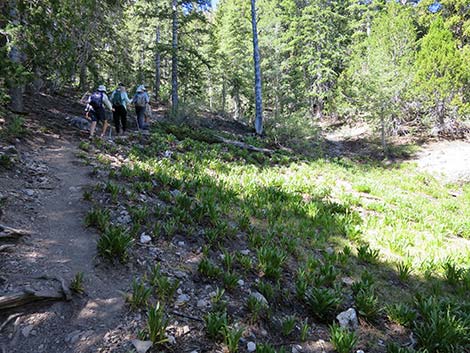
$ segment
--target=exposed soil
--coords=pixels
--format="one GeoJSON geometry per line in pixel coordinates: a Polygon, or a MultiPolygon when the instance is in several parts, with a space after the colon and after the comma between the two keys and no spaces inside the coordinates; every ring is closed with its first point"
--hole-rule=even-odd
{"type": "Polygon", "coordinates": [[[439,141],[430,143],[422,146],[422,150],[416,155],[416,161],[421,169],[426,171],[448,182],[470,182],[470,141],[465,141],[457,140],[455,141],[439,141]]]}

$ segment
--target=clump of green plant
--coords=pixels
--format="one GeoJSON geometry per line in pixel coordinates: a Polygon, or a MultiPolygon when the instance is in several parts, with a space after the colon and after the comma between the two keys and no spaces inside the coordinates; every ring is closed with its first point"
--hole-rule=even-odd
{"type": "Polygon", "coordinates": [[[84,189],[83,196],[83,200],[86,201],[92,201],[93,192],[92,194],[91,190],[86,189],[85,191],[84,189]]]}
{"type": "Polygon", "coordinates": [[[297,317],[294,315],[288,315],[282,319],[281,326],[281,331],[284,336],[287,337],[290,335],[291,335],[295,328],[297,320],[297,317]]]}
{"type": "Polygon", "coordinates": [[[239,278],[237,274],[234,272],[230,272],[228,271],[223,273],[223,277],[222,278],[224,286],[228,291],[235,289],[238,283],[239,278]]]}
{"type": "Polygon", "coordinates": [[[94,227],[100,231],[103,232],[108,228],[110,221],[110,211],[106,209],[93,207],[87,214],[85,218],[85,225],[88,227],[94,227]]]}
{"type": "Polygon", "coordinates": [[[169,340],[166,336],[166,331],[168,324],[168,320],[165,315],[164,306],[157,302],[156,306],[152,308],[148,311],[148,316],[147,327],[149,334],[149,338],[151,342],[157,345],[167,342],[169,340]]]}
{"type": "Polygon", "coordinates": [[[213,311],[207,314],[204,318],[204,320],[208,337],[214,340],[220,339],[223,335],[223,330],[228,324],[228,320],[226,312],[213,311]]]}
{"type": "Polygon", "coordinates": [[[401,261],[403,262],[399,262],[396,266],[398,274],[399,277],[401,281],[405,281],[408,280],[411,274],[412,270],[412,265],[410,261],[401,261]]]}
{"type": "Polygon", "coordinates": [[[98,252],[101,256],[105,257],[111,260],[117,259],[122,262],[127,261],[128,255],[128,251],[132,244],[133,240],[132,238],[124,228],[120,226],[111,226],[105,230],[104,234],[100,237],[97,244],[98,252]]]}
{"type": "Polygon", "coordinates": [[[335,290],[330,288],[317,287],[313,287],[305,294],[305,300],[308,307],[312,315],[316,317],[321,320],[326,320],[339,306],[342,302],[342,295],[335,290]]]}
{"type": "Polygon", "coordinates": [[[459,268],[451,258],[448,258],[444,264],[442,266],[444,270],[444,275],[446,280],[450,285],[455,286],[462,280],[463,276],[465,270],[463,268],[459,268]]]}
{"type": "Polygon", "coordinates": [[[287,255],[282,249],[271,246],[263,246],[257,251],[258,263],[258,267],[262,274],[268,278],[275,280],[278,280],[280,277],[282,272],[282,268],[284,264],[287,259],[287,255]]]}
{"type": "Polygon", "coordinates": [[[356,333],[345,328],[340,327],[337,323],[334,323],[329,327],[330,331],[330,340],[333,346],[338,353],[351,353],[358,341],[358,337],[356,333]]]}
{"type": "Polygon", "coordinates": [[[308,319],[304,319],[301,323],[300,330],[300,338],[302,342],[306,341],[309,333],[310,327],[310,326],[308,323],[308,319]]]}
{"type": "Polygon", "coordinates": [[[151,284],[155,290],[157,294],[159,299],[167,304],[174,296],[176,291],[179,286],[179,280],[172,280],[168,277],[162,274],[158,264],[152,269],[149,280],[151,284]]]}
{"type": "Polygon", "coordinates": [[[263,311],[267,308],[266,304],[253,295],[250,295],[247,300],[246,305],[248,312],[251,314],[250,321],[254,323],[258,321],[263,311]]]}
{"type": "Polygon", "coordinates": [[[249,256],[241,254],[242,253],[237,253],[236,255],[236,259],[237,261],[243,269],[243,270],[247,272],[252,270],[253,268],[253,262],[249,256]]]}
{"type": "Polygon", "coordinates": [[[233,264],[235,260],[235,255],[231,254],[226,248],[223,252],[223,263],[225,270],[230,272],[232,270],[233,264]]]}
{"type": "Polygon", "coordinates": [[[9,140],[13,140],[17,138],[21,137],[25,135],[27,131],[25,127],[25,122],[23,118],[18,116],[14,116],[8,120],[8,122],[4,128],[0,132],[0,137],[2,137],[2,139],[9,140]]]}
{"type": "Polygon", "coordinates": [[[84,293],[84,273],[82,272],[77,272],[70,284],[70,289],[74,292],[80,294],[84,293]]]}
{"type": "Polygon", "coordinates": [[[358,257],[361,261],[368,263],[373,264],[377,263],[379,258],[380,253],[378,249],[371,249],[369,245],[367,244],[366,244],[361,246],[357,247],[357,251],[358,257]]]}
{"type": "Polygon", "coordinates": [[[355,301],[355,305],[357,309],[359,314],[364,317],[371,320],[376,319],[380,312],[379,302],[377,297],[372,289],[367,290],[361,289],[359,292],[355,293],[354,299],[355,301]]]}
{"type": "Polygon", "coordinates": [[[203,257],[200,262],[198,266],[198,270],[201,275],[214,279],[218,277],[222,274],[222,270],[210,261],[207,257],[203,257]]]}
{"type": "Polygon", "coordinates": [[[371,274],[369,272],[365,271],[361,273],[361,280],[357,281],[352,284],[351,288],[354,294],[356,294],[362,290],[364,291],[368,291],[372,290],[374,285],[375,281],[371,274]]]}
{"type": "Polygon", "coordinates": [[[131,308],[136,309],[145,307],[148,303],[151,293],[152,289],[147,287],[144,281],[139,281],[134,277],[132,284],[132,294],[127,297],[127,302],[130,304],[131,308]]]}
{"type": "Polygon", "coordinates": [[[81,141],[79,145],[79,149],[84,150],[82,151],[89,152],[90,150],[90,143],[85,141],[81,141]]]}
{"type": "Polygon", "coordinates": [[[144,224],[147,220],[149,215],[149,211],[148,207],[144,205],[145,206],[134,207],[130,207],[129,209],[129,213],[134,223],[139,224],[144,224]]]}
{"type": "Polygon", "coordinates": [[[469,322],[456,316],[449,308],[444,306],[437,300],[433,297],[425,298],[417,298],[417,307],[422,319],[414,322],[413,331],[417,339],[419,347],[434,353],[446,353],[463,352],[470,343],[470,326],[469,322]]]}
{"type": "Polygon", "coordinates": [[[11,169],[13,166],[13,161],[8,155],[4,154],[0,154],[0,167],[1,167],[5,169],[11,169]]]}
{"type": "Polygon", "coordinates": [[[258,291],[269,301],[273,301],[275,296],[275,291],[276,291],[272,284],[266,281],[260,280],[257,286],[258,291]]]}
{"type": "Polygon", "coordinates": [[[417,314],[415,310],[407,305],[403,303],[397,303],[391,304],[386,306],[385,310],[388,317],[391,321],[399,324],[406,327],[410,327],[416,318],[417,314]]]}
{"type": "Polygon", "coordinates": [[[105,185],[105,186],[104,190],[111,195],[111,198],[112,202],[117,202],[119,194],[121,190],[120,186],[117,184],[111,181],[108,181],[105,185]]]}
{"type": "Polygon", "coordinates": [[[223,334],[224,342],[227,348],[229,353],[233,353],[238,352],[238,348],[239,342],[244,332],[244,328],[240,327],[241,328],[224,326],[223,329],[223,334]]]}
{"type": "Polygon", "coordinates": [[[217,288],[215,292],[215,295],[211,298],[212,308],[214,312],[226,312],[227,306],[227,301],[223,299],[224,293],[225,295],[225,290],[223,289],[217,288]]]}

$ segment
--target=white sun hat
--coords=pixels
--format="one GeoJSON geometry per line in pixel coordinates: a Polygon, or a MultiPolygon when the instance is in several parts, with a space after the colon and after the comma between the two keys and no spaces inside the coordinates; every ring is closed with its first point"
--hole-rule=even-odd
{"type": "Polygon", "coordinates": [[[101,92],[106,92],[106,87],[103,85],[99,85],[98,89],[97,90],[101,92]]]}

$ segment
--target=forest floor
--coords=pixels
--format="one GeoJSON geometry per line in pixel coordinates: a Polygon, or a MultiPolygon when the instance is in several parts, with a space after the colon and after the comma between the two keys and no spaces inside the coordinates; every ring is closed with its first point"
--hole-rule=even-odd
{"type": "MultiPolygon", "coordinates": [[[[230,278],[231,272],[228,268],[222,284],[209,281],[200,272],[200,259],[211,258],[214,263],[228,257],[210,247],[206,249],[203,240],[207,235],[196,226],[190,229],[201,236],[185,237],[182,230],[166,212],[179,205],[184,209],[186,200],[181,195],[184,187],[171,178],[182,172],[174,168],[174,175],[160,174],[158,183],[164,185],[157,197],[149,191],[145,172],[137,182],[120,183],[132,175],[113,181],[117,170],[124,175],[123,165],[148,143],[149,137],[133,134],[117,143],[99,142],[89,143],[84,134],[69,126],[66,117],[81,115],[83,108],[74,98],[39,95],[27,102],[26,132],[4,144],[0,150],[9,155],[14,164],[0,170],[0,223],[27,231],[32,234],[7,242],[15,246],[0,254],[0,297],[25,291],[61,291],[60,279],[68,285],[80,271],[84,276],[85,294],[75,294],[71,300],[60,300],[50,303],[36,303],[18,308],[0,311],[0,353],[40,353],[133,352],[132,339],[140,338],[145,342],[145,311],[131,310],[125,299],[125,293],[132,292],[132,279],[147,280],[154,263],[160,263],[162,273],[180,283],[170,314],[171,319],[167,333],[171,342],[151,352],[223,352],[226,346],[219,344],[214,345],[205,336],[202,320],[214,303],[218,286],[226,287],[227,311],[234,318],[246,315],[244,300],[255,288],[271,301],[276,301],[280,316],[301,312],[293,300],[285,302],[286,308],[282,308],[282,299],[268,297],[268,284],[251,270],[243,272],[242,261],[234,268],[245,277],[230,278]],[[98,255],[96,244],[100,238],[99,231],[84,226],[84,218],[99,206],[109,210],[113,224],[124,218],[132,218],[131,231],[136,241],[126,264],[105,261],[98,255]],[[156,207],[166,220],[150,226],[137,222],[137,218],[146,218],[156,207]],[[167,235],[147,243],[142,238],[142,234],[157,232],[167,235]],[[260,290],[260,281],[267,286],[260,290]]],[[[423,170],[439,176],[443,173],[447,181],[470,181],[470,143],[463,141],[439,141],[423,146],[419,152],[409,156],[423,170]]],[[[246,353],[248,341],[265,341],[277,346],[283,345],[293,352],[333,352],[328,336],[327,325],[310,323],[306,343],[298,339],[300,320],[294,329],[295,333],[280,340],[264,313],[260,323],[244,322],[250,327],[242,340],[240,351],[246,353]]],[[[393,336],[401,343],[408,341],[409,330],[380,320],[379,329],[361,319],[361,346],[366,353],[384,352],[384,341],[393,336]],[[385,335],[378,332],[386,327],[385,335]]],[[[161,135],[153,140],[155,152],[163,160],[194,147],[161,135]]],[[[250,263],[257,246],[249,245],[237,234],[229,251],[250,263]]],[[[245,132],[243,126],[215,119],[209,126],[240,136],[245,132]]],[[[340,154],[348,148],[348,142],[335,135],[333,154],[340,154]]],[[[252,158],[244,154],[237,157],[225,157],[236,163],[239,158],[255,165],[262,154],[252,158]]],[[[228,219],[224,229],[228,233],[237,219],[228,219]]],[[[356,274],[349,273],[340,280],[348,284],[356,274]]],[[[219,190],[219,197],[231,197],[228,190],[219,190]]],[[[368,152],[370,146],[362,145],[359,154],[368,152]]],[[[296,260],[289,260],[288,268],[294,266],[296,260]]],[[[222,149],[216,153],[225,154],[231,150],[222,149]]],[[[205,218],[201,224],[212,223],[205,218]]],[[[292,274],[287,283],[295,281],[292,274]]],[[[171,163],[165,166],[171,172],[171,163]]],[[[213,230],[221,224],[215,222],[213,230]]]]}

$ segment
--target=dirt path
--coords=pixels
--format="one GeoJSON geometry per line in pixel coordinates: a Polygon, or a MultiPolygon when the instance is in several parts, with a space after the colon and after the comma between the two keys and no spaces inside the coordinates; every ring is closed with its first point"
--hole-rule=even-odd
{"type": "MultiPolygon", "coordinates": [[[[34,234],[28,239],[19,243],[15,251],[0,258],[4,284],[0,286],[0,293],[26,288],[42,288],[52,285],[46,281],[30,280],[42,274],[62,277],[68,284],[77,272],[84,272],[86,294],[69,302],[61,302],[31,307],[26,309],[20,319],[0,332],[0,351],[24,353],[42,352],[53,353],[106,351],[96,349],[105,345],[103,341],[105,335],[116,328],[126,311],[122,292],[129,288],[129,280],[122,271],[109,268],[95,260],[97,234],[84,228],[83,222],[88,206],[82,201],[83,187],[97,182],[89,176],[90,168],[82,165],[75,155],[77,141],[62,138],[46,144],[46,146],[25,154],[24,163],[29,166],[29,174],[24,179],[12,177],[1,192],[5,194],[11,192],[12,198],[4,219],[30,229],[34,234]],[[25,222],[24,216],[30,217],[31,222],[25,222]]],[[[0,313],[0,325],[3,319],[0,313]]]]}

